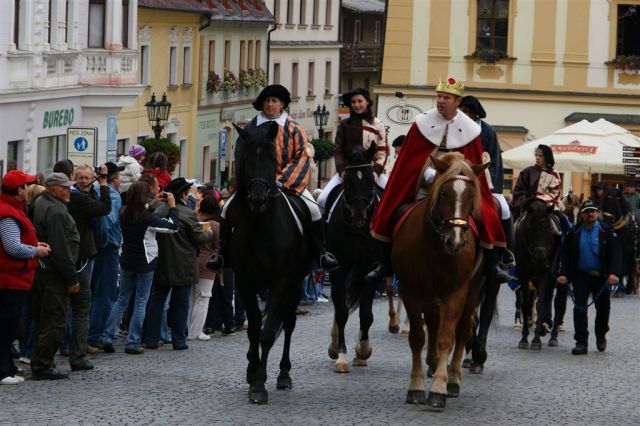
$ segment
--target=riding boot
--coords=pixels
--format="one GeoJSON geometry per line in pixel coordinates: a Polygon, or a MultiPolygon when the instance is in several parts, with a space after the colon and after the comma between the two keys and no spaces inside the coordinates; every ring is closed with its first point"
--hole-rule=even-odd
{"type": "Polygon", "coordinates": [[[224,266],[224,259],[227,254],[228,248],[228,242],[230,234],[230,221],[227,219],[222,219],[220,226],[220,233],[219,248],[217,253],[213,255],[208,259],[206,264],[206,268],[211,270],[217,273],[222,273],[224,266]]]}
{"type": "Polygon", "coordinates": [[[502,225],[506,239],[507,247],[504,251],[502,259],[502,263],[509,267],[515,265],[515,258],[512,249],[514,243],[513,228],[513,223],[511,218],[505,220],[501,220],[502,225]]]}
{"type": "Polygon", "coordinates": [[[321,219],[311,223],[311,241],[314,258],[319,259],[319,264],[320,268],[327,272],[331,272],[339,268],[339,264],[334,255],[325,250],[324,231],[323,232],[324,221],[321,219]]]}
{"type": "Polygon", "coordinates": [[[499,260],[502,257],[504,249],[495,246],[493,250],[485,249],[485,273],[493,275],[497,282],[502,283],[507,283],[512,277],[503,269],[499,260]]]}
{"type": "Polygon", "coordinates": [[[371,270],[367,273],[364,279],[369,283],[376,283],[384,278],[384,265],[380,262],[375,262],[372,266],[371,270]]]}

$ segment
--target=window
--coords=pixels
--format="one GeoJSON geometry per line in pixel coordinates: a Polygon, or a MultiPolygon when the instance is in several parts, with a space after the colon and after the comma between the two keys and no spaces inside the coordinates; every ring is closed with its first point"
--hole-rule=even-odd
{"type": "Polygon", "coordinates": [[[640,55],[640,5],[618,5],[617,35],[616,44],[616,56],[623,55],[640,55]]]}
{"type": "Polygon", "coordinates": [[[231,42],[232,41],[226,40],[224,44],[224,69],[226,70],[230,70],[231,68],[231,42]]]}
{"type": "Polygon", "coordinates": [[[319,0],[313,0],[313,26],[318,26],[319,24],[319,0]]]}
{"type": "Polygon", "coordinates": [[[311,96],[314,94],[315,74],[315,63],[313,62],[309,62],[308,69],[308,79],[307,96],[311,96]]]}
{"type": "Polygon", "coordinates": [[[206,182],[211,180],[212,175],[211,170],[212,172],[211,163],[211,149],[209,145],[203,147],[202,160],[202,172],[201,176],[202,182],[206,182]]]}
{"type": "Polygon", "coordinates": [[[53,170],[53,165],[59,160],[66,157],[66,148],[65,144],[66,140],[66,135],[61,135],[49,137],[38,138],[37,157],[37,170],[46,175],[50,174],[53,170]]]}
{"type": "Polygon", "coordinates": [[[304,26],[306,26],[306,0],[300,0],[299,22],[299,25],[304,26]]]}
{"type": "Polygon", "coordinates": [[[280,65],[279,63],[275,63],[274,65],[273,74],[273,84],[280,84],[280,65]]]}
{"type": "Polygon", "coordinates": [[[104,40],[105,34],[105,4],[104,0],[89,0],[89,14],[88,37],[88,48],[103,48],[105,44],[104,40]]]}
{"type": "Polygon", "coordinates": [[[192,60],[191,55],[191,47],[186,45],[183,49],[183,84],[191,84],[191,64],[192,60]]]}
{"type": "Polygon", "coordinates": [[[177,81],[177,47],[171,45],[169,55],[169,85],[176,85],[177,81]]]}
{"type": "Polygon", "coordinates": [[[122,0],[122,48],[129,48],[129,0],[122,0]]]}
{"type": "Polygon", "coordinates": [[[14,0],[14,11],[13,9],[14,16],[13,25],[14,23],[13,34],[13,42],[17,48],[19,48],[19,44],[20,22],[20,16],[21,0],[14,0]]]}
{"type": "Polygon", "coordinates": [[[209,41],[208,62],[208,71],[214,71],[215,67],[215,41],[209,41]]]}
{"type": "Polygon", "coordinates": [[[255,43],[255,58],[254,65],[255,69],[259,69],[261,65],[261,42],[262,41],[258,40],[255,43]]]}
{"type": "Polygon", "coordinates": [[[289,25],[293,25],[294,11],[294,0],[287,0],[287,18],[286,23],[289,25]]]}
{"type": "Polygon", "coordinates": [[[147,136],[148,135],[143,135],[141,136],[137,136],[137,143],[140,144],[146,140],[147,136]]]}
{"type": "Polygon", "coordinates": [[[253,69],[254,67],[254,43],[253,39],[248,41],[247,58],[247,67],[253,69]]]}
{"type": "Polygon", "coordinates": [[[22,151],[23,141],[9,141],[7,145],[7,154],[6,158],[7,164],[7,171],[19,169],[22,169],[22,151]]]}
{"type": "Polygon", "coordinates": [[[179,143],[180,153],[180,157],[178,174],[175,176],[186,176],[187,174],[188,145],[186,139],[181,139],[179,143]]]}
{"type": "Polygon", "coordinates": [[[68,0],[66,5],[65,12],[66,31],[65,33],[66,39],[64,40],[68,43],[72,41],[73,21],[73,16],[75,16],[73,9],[73,3],[69,0],[68,0]]]}
{"type": "Polygon", "coordinates": [[[476,49],[487,48],[493,48],[505,52],[507,51],[508,22],[509,18],[509,0],[479,0],[478,7],[477,28],[476,49]]]}
{"type": "Polygon", "coordinates": [[[325,80],[324,95],[330,95],[331,93],[331,79],[332,63],[328,60],[325,65],[325,80]]]}
{"type": "Polygon", "coordinates": [[[240,42],[240,60],[239,69],[242,70],[246,70],[247,68],[247,60],[246,56],[247,52],[246,41],[242,40],[240,42]]]}
{"type": "Polygon", "coordinates": [[[298,82],[298,63],[293,63],[292,66],[291,87],[291,93],[292,97],[299,97],[298,82]]]}
{"type": "Polygon", "coordinates": [[[326,9],[325,22],[325,26],[331,26],[332,10],[332,0],[326,0],[326,6],[325,11],[326,9]]]}
{"type": "Polygon", "coordinates": [[[117,139],[116,150],[116,158],[118,158],[122,156],[127,154],[128,150],[127,151],[128,139],[124,138],[126,139],[117,139]]]}
{"type": "Polygon", "coordinates": [[[353,43],[357,44],[361,42],[362,32],[362,25],[361,20],[355,20],[354,24],[354,28],[353,43]]]}
{"type": "Polygon", "coordinates": [[[47,42],[50,46],[51,44],[52,24],[52,0],[48,0],[48,10],[47,35],[47,42]]]}
{"type": "Polygon", "coordinates": [[[150,81],[149,76],[150,78],[150,50],[148,45],[140,45],[140,83],[144,85],[149,85],[150,81]]]}
{"type": "Polygon", "coordinates": [[[374,43],[379,44],[381,43],[381,21],[375,21],[374,36],[374,43]]]}

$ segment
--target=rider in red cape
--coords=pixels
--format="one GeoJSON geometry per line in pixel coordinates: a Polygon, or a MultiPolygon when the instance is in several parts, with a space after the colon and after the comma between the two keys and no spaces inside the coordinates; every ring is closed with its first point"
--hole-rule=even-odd
{"type": "MultiPolygon", "coordinates": [[[[395,162],[385,190],[372,219],[371,232],[375,238],[385,241],[392,241],[391,217],[400,205],[415,200],[421,176],[430,155],[453,151],[461,152],[470,163],[483,164],[483,150],[480,135],[481,127],[458,109],[464,89],[464,84],[450,77],[445,81],[441,81],[436,88],[437,96],[437,108],[419,115],[411,127],[403,144],[402,150],[395,162]]],[[[480,218],[478,225],[481,246],[490,250],[492,265],[498,257],[495,248],[503,249],[506,245],[504,232],[494,206],[490,188],[486,179],[481,177],[479,181],[482,193],[482,200],[480,218]]],[[[497,267],[498,280],[508,279],[508,274],[497,267]]]]}

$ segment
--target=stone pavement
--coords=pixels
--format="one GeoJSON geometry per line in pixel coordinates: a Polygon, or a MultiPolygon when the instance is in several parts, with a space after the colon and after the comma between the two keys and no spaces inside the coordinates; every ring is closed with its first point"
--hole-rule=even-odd
{"type": "MultiPolygon", "coordinates": [[[[283,340],[281,336],[271,356],[268,385],[270,403],[262,406],[248,404],[245,378],[247,339],[244,332],[225,337],[216,334],[210,342],[191,342],[189,351],[174,351],[167,347],[138,356],[124,354],[121,341],[116,354],[99,354],[90,358],[97,368],[93,372],[72,372],[70,380],[47,382],[28,381],[16,386],[0,386],[0,424],[236,424],[240,425],[391,424],[562,424],[567,425],[640,424],[640,409],[638,405],[640,327],[638,323],[640,296],[613,299],[609,347],[605,353],[597,352],[593,338],[588,356],[573,357],[569,352],[573,346],[571,310],[565,319],[568,330],[560,335],[560,347],[544,347],[540,353],[516,349],[520,334],[512,329],[514,295],[504,286],[500,295],[498,325],[490,332],[488,364],[483,375],[464,374],[461,398],[448,400],[446,410],[441,413],[428,412],[425,407],[404,404],[410,369],[410,351],[406,338],[388,333],[385,299],[376,299],[374,310],[376,317],[371,333],[374,351],[368,367],[351,369],[352,373],[339,375],[331,372],[332,362],[327,355],[332,313],[331,303],[309,306],[310,313],[299,318],[292,345],[292,391],[275,391],[275,380],[283,340]]],[[[357,314],[348,323],[348,345],[351,358],[357,330],[357,314]]],[[[58,358],[59,366],[67,370],[66,358],[58,358]]],[[[594,311],[590,309],[590,321],[592,325],[594,311]]]]}

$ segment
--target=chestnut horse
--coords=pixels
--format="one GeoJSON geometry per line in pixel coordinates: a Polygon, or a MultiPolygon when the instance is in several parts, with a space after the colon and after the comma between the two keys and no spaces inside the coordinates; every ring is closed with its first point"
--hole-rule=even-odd
{"type": "Polygon", "coordinates": [[[416,205],[399,228],[393,240],[391,257],[392,265],[399,279],[400,290],[410,322],[409,342],[412,352],[412,365],[411,376],[406,403],[426,403],[431,410],[440,411],[444,409],[447,397],[457,397],[460,393],[462,360],[466,342],[470,338],[472,314],[477,305],[483,278],[482,253],[478,239],[470,224],[471,217],[478,217],[480,206],[480,188],[477,177],[483,173],[487,166],[469,165],[460,153],[449,153],[438,159],[430,157],[437,172],[428,197],[416,205]],[[433,373],[432,384],[427,398],[425,398],[423,366],[421,356],[425,341],[423,319],[428,329],[428,346],[426,362],[433,373]],[[453,349],[453,357],[450,365],[447,361],[453,349]]]}

